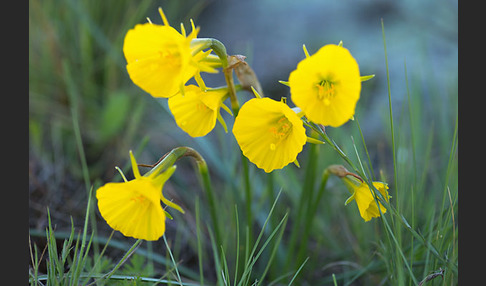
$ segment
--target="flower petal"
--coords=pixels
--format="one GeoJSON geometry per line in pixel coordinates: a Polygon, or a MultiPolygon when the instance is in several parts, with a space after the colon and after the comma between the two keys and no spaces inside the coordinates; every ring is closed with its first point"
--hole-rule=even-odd
{"type": "Polygon", "coordinates": [[[148,23],[136,25],[135,28],[128,31],[125,37],[123,49],[125,57],[127,61],[127,70],[129,75],[133,82],[145,91],[155,97],[170,97],[177,93],[180,89],[196,72],[196,68],[190,65],[192,54],[191,56],[190,40],[179,33],[173,28],[169,26],[161,26],[148,23]]]}
{"type": "Polygon", "coordinates": [[[204,93],[198,86],[190,85],[185,87],[184,95],[178,94],[168,99],[169,110],[170,109],[178,126],[192,137],[197,137],[204,136],[210,132],[215,126],[220,106],[221,106],[223,98],[227,92],[224,90],[213,91],[209,90],[204,93]]]}
{"type": "Polygon", "coordinates": [[[159,55],[161,51],[168,50],[176,50],[180,47],[176,45],[186,42],[186,38],[181,35],[178,31],[169,26],[164,26],[147,23],[145,24],[137,24],[134,28],[129,30],[126,35],[124,40],[123,51],[128,64],[138,60],[149,58],[159,55]]]}
{"type": "Polygon", "coordinates": [[[123,183],[108,183],[98,189],[96,195],[98,202],[99,211],[110,227],[119,231],[126,236],[148,240],[156,240],[164,234],[165,230],[165,214],[160,203],[157,188],[146,178],[142,178],[123,183]]]}
{"type": "Polygon", "coordinates": [[[320,49],[313,55],[302,60],[297,66],[296,70],[292,71],[289,77],[289,84],[291,91],[291,98],[295,105],[301,108],[305,113],[307,118],[311,121],[315,123],[337,127],[348,121],[354,114],[356,103],[360,96],[361,86],[361,82],[358,65],[347,49],[334,45],[326,45],[320,49]],[[329,87],[318,86],[324,82],[329,83],[329,87]]]}
{"type": "Polygon", "coordinates": [[[292,162],[296,160],[297,156],[302,150],[307,138],[302,122],[295,112],[285,104],[268,98],[254,98],[245,103],[241,108],[233,126],[233,132],[238,143],[244,155],[253,163],[266,172],[270,172],[276,169],[280,169],[292,162]]]}

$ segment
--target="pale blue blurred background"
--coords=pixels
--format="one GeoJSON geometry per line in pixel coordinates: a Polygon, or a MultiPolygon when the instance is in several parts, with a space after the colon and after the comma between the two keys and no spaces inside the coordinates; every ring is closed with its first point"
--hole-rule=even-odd
{"type": "Polygon", "coordinates": [[[388,101],[385,58],[381,21],[383,19],[385,30],[393,105],[399,112],[402,102],[406,99],[405,62],[407,67],[410,92],[419,92],[424,101],[430,100],[428,92],[436,92],[443,95],[446,110],[457,109],[457,101],[450,100],[448,96],[457,97],[458,59],[458,2],[454,0],[440,1],[423,1],[419,0],[397,1],[330,1],[308,0],[300,1],[278,0],[221,1],[208,1],[198,18],[194,19],[201,28],[200,37],[214,37],[226,44],[229,54],[244,54],[261,81],[266,95],[275,98],[288,95],[288,88],[278,83],[278,80],[287,80],[289,74],[304,57],[302,47],[304,43],[311,54],[326,44],[343,42],[359,63],[361,75],[376,74],[373,80],[363,83],[361,105],[373,106],[373,112],[367,112],[366,119],[362,124],[376,126],[382,115],[376,114],[378,110],[388,111],[388,101]]]}

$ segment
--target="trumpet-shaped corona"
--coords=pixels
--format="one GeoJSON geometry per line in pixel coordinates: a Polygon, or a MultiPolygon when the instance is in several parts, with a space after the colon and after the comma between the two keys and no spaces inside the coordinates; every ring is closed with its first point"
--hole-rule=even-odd
{"type": "Polygon", "coordinates": [[[108,183],[99,188],[96,193],[99,210],[102,216],[113,229],[121,232],[124,236],[152,241],[157,240],[164,234],[166,214],[161,204],[162,201],[169,206],[183,212],[182,208],[174,203],[169,201],[163,196],[162,189],[165,183],[175,171],[176,166],[172,166],[163,172],[154,172],[148,176],[141,176],[135,159],[131,151],[130,153],[131,161],[135,179],[129,181],[108,183]]]}
{"type": "Polygon", "coordinates": [[[201,51],[199,45],[191,45],[191,41],[197,37],[198,29],[196,28],[186,37],[184,28],[182,34],[169,25],[162,10],[159,10],[165,25],[157,25],[152,23],[138,24],[127,32],[124,41],[123,50],[127,63],[127,70],[130,77],[135,84],[154,97],[160,97],[167,98],[173,96],[182,89],[185,83],[200,71],[211,72],[218,72],[209,64],[204,63],[204,59],[211,53],[201,51]]]}
{"type": "MultiPolygon", "coordinates": [[[[351,193],[353,194],[349,197],[345,203],[346,205],[355,199],[361,216],[365,221],[369,221],[375,217],[380,217],[380,213],[386,213],[386,208],[378,201],[379,209],[376,201],[370,188],[366,183],[359,181],[354,178],[344,177],[343,180],[351,193]]],[[[379,191],[384,198],[388,201],[390,197],[388,194],[388,184],[381,182],[373,182],[373,186],[379,191]]]]}
{"type": "Polygon", "coordinates": [[[288,84],[290,86],[291,98],[295,105],[301,108],[304,112],[307,118],[314,123],[335,127],[341,126],[354,116],[355,108],[356,104],[360,97],[361,85],[361,81],[358,64],[347,49],[337,45],[326,45],[318,50],[315,54],[304,59],[298,64],[296,69],[290,73],[288,84]]]}
{"type": "Polygon", "coordinates": [[[295,161],[298,154],[302,151],[307,139],[303,123],[299,117],[287,104],[267,98],[254,98],[245,103],[241,108],[235,120],[233,128],[233,133],[244,155],[254,164],[268,173],[276,169],[281,169],[290,163],[295,161]]]}
{"type": "Polygon", "coordinates": [[[223,105],[223,101],[227,93],[226,89],[209,90],[205,91],[201,90],[201,88],[194,85],[188,85],[190,86],[185,86],[184,95],[180,93],[168,99],[168,104],[178,126],[192,137],[197,137],[204,136],[210,132],[215,126],[218,116],[220,116],[220,109],[223,105]]]}

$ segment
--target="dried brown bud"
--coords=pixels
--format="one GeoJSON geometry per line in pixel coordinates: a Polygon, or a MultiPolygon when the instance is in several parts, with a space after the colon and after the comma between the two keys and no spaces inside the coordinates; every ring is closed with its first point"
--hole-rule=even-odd
{"type": "Polygon", "coordinates": [[[238,79],[243,89],[247,90],[252,92],[251,87],[253,87],[263,98],[263,92],[261,86],[257,77],[255,73],[252,68],[248,64],[248,63],[244,61],[246,57],[242,55],[235,55],[231,56],[228,56],[228,68],[232,68],[235,72],[238,79]]]}
{"type": "Polygon", "coordinates": [[[331,174],[332,174],[341,178],[342,178],[349,174],[349,172],[344,166],[340,165],[331,165],[327,167],[327,168],[331,174]]]}
{"type": "Polygon", "coordinates": [[[363,182],[363,179],[359,176],[356,174],[349,172],[344,166],[340,165],[331,165],[327,167],[327,170],[332,174],[339,177],[339,178],[343,178],[347,176],[351,176],[356,178],[360,181],[363,182]]]}

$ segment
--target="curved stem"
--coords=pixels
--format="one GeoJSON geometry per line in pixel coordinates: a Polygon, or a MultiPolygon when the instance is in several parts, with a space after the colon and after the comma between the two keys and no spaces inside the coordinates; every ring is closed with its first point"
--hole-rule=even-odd
{"type": "Polygon", "coordinates": [[[182,146],[173,149],[169,152],[162,156],[160,160],[153,165],[148,165],[138,164],[144,166],[152,167],[151,170],[144,174],[144,176],[148,176],[154,172],[162,172],[174,164],[180,158],[189,156],[195,159],[202,181],[202,186],[207,196],[210,207],[210,214],[216,238],[216,241],[220,246],[222,242],[219,227],[218,217],[216,212],[217,208],[215,197],[210,178],[208,168],[206,162],[202,156],[194,149],[189,147],[182,146]]]}
{"type": "Polygon", "coordinates": [[[222,245],[221,233],[219,228],[219,224],[218,217],[216,212],[217,208],[215,197],[210,178],[209,173],[206,162],[203,160],[201,161],[197,161],[198,169],[202,179],[202,184],[207,196],[210,207],[210,213],[213,224],[216,239],[216,243],[220,246],[222,245]]]}
{"type": "Polygon", "coordinates": [[[237,99],[235,86],[233,78],[233,68],[229,66],[228,61],[228,56],[226,48],[222,42],[216,39],[212,38],[198,38],[192,40],[191,44],[199,45],[198,50],[208,49],[206,48],[212,49],[215,54],[219,57],[223,70],[225,80],[227,84],[230,97],[231,106],[235,117],[237,116],[239,109],[239,104],[237,99]]]}
{"type": "Polygon", "coordinates": [[[233,70],[232,68],[224,67],[223,65],[223,70],[226,83],[227,83],[230,100],[233,113],[235,117],[238,115],[239,109],[239,103],[236,94],[236,90],[233,77],[233,70]]]}

